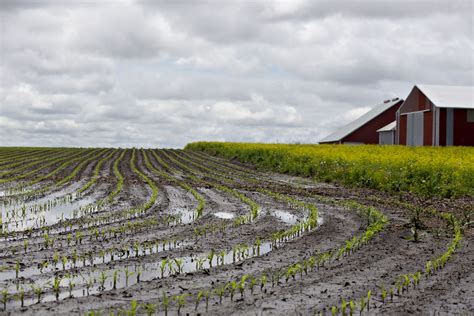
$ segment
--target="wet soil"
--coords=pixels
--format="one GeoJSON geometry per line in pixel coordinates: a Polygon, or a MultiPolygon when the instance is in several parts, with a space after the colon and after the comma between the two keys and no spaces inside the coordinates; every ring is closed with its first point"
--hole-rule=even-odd
{"type": "MultiPolygon", "coordinates": [[[[71,234],[79,232],[85,237],[80,244],[67,245],[67,233],[60,230],[68,221],[42,228],[40,233],[49,231],[56,244],[51,248],[45,248],[43,235],[11,241],[0,239],[0,265],[10,272],[3,275],[0,285],[16,294],[8,299],[6,314],[45,315],[60,315],[83,314],[93,310],[105,314],[127,310],[134,299],[140,304],[162,304],[164,292],[170,297],[186,293],[190,295],[179,314],[242,315],[296,315],[331,314],[331,306],[340,306],[342,300],[360,299],[371,289],[370,314],[469,314],[474,312],[474,248],[474,228],[466,225],[461,244],[444,268],[421,280],[418,285],[382,303],[380,295],[381,288],[388,289],[394,286],[401,275],[424,270],[426,262],[444,253],[453,237],[450,228],[443,220],[426,214],[421,215],[420,241],[416,242],[410,239],[412,235],[410,220],[412,213],[402,202],[418,208],[434,208],[442,212],[449,212],[460,218],[473,209],[473,200],[468,198],[454,200],[421,198],[407,194],[394,196],[383,192],[316,182],[307,179],[259,171],[251,166],[198,153],[175,151],[156,151],[166,166],[149,154],[150,163],[158,170],[192,187],[206,202],[201,218],[192,215],[199,202],[190,191],[145,166],[143,152],[137,151],[137,167],[158,185],[158,198],[150,208],[138,216],[107,222],[115,214],[144,205],[151,195],[151,189],[130,167],[131,150],[127,150],[118,166],[124,178],[123,188],[113,201],[91,216],[104,216],[104,222],[90,227],[75,226],[71,234]],[[267,253],[195,271],[193,261],[187,267],[187,272],[160,277],[157,267],[165,259],[205,257],[211,250],[230,251],[240,245],[252,245],[257,238],[265,242],[271,240],[273,234],[305,220],[306,210],[261,192],[261,187],[318,207],[321,224],[315,229],[271,249],[267,253]],[[390,220],[383,231],[357,250],[325,265],[286,281],[284,276],[272,286],[270,275],[312,255],[338,248],[354,236],[361,235],[367,227],[365,219],[355,210],[320,200],[320,196],[340,201],[351,200],[376,208],[390,220]],[[100,250],[131,248],[132,254],[103,263],[99,260],[84,267],[61,269],[61,265],[39,272],[38,265],[57,254],[70,258],[73,253],[100,256],[100,250]],[[245,275],[251,275],[256,278],[266,275],[270,281],[261,289],[257,284],[252,292],[247,288],[242,297],[238,290],[232,300],[227,290],[220,305],[218,296],[211,294],[207,311],[203,299],[196,309],[193,299],[199,291],[211,291],[245,275]],[[55,301],[51,285],[45,286],[41,302],[37,303],[30,288],[33,283],[40,284],[53,280],[55,276],[65,277],[67,273],[77,275],[72,297],[68,293],[68,281],[63,279],[59,301],[55,301]],[[150,251],[140,248],[140,256],[133,255],[133,244],[145,245],[165,241],[178,241],[179,247],[150,251]],[[101,271],[110,274],[104,290],[95,289],[87,296],[85,279],[95,275],[97,288],[101,271]],[[259,205],[258,218],[244,224],[234,225],[235,218],[250,213],[250,207],[242,195],[259,205]],[[95,238],[94,229],[108,230],[129,227],[117,235],[108,234],[95,238]],[[16,283],[25,288],[27,306],[21,309],[16,283]],[[21,249],[25,239],[29,240],[29,251],[12,253],[12,246],[21,249]],[[112,286],[112,271],[120,271],[117,289],[112,286]],[[127,269],[136,273],[125,285],[123,273],[127,269]],[[17,261],[21,262],[20,278],[16,279],[13,267],[17,261]],[[169,216],[175,216],[182,221],[171,224],[163,222],[169,216]],[[137,272],[142,270],[143,278],[137,283],[137,272]],[[205,228],[207,233],[197,236],[195,232],[205,228]],[[234,192],[223,190],[222,185],[234,192]]],[[[103,164],[98,181],[83,195],[99,202],[115,189],[117,182],[112,170],[113,162],[118,156],[118,152],[103,164]]],[[[74,180],[90,179],[95,163],[89,163],[74,180]]],[[[177,300],[171,300],[169,315],[178,314],[177,300]]],[[[71,166],[58,173],[57,178],[66,177],[75,166],[71,166]]],[[[164,315],[164,308],[160,305],[156,314],[164,315]]],[[[147,314],[141,306],[138,313],[147,314]]]]}

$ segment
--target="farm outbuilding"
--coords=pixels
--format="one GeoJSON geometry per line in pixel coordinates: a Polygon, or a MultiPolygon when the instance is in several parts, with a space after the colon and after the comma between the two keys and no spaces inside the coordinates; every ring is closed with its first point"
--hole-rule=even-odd
{"type": "Polygon", "coordinates": [[[474,146],[474,87],[470,86],[446,86],[424,85],[415,85],[406,99],[400,107],[396,115],[396,132],[397,144],[403,145],[420,146],[474,146]]]}
{"type": "Polygon", "coordinates": [[[385,126],[378,130],[377,131],[379,135],[379,144],[382,145],[391,145],[395,144],[396,140],[396,121],[393,121],[385,126]]]}
{"type": "Polygon", "coordinates": [[[319,142],[321,144],[379,144],[379,135],[378,130],[386,126],[395,119],[397,111],[403,102],[403,100],[398,98],[384,101],[383,103],[376,106],[366,113],[357,119],[335,131],[335,132],[326,137],[319,142]]]}

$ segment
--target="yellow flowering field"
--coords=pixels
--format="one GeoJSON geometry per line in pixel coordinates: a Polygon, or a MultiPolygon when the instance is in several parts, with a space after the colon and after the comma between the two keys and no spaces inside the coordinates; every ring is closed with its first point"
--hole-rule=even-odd
{"type": "Polygon", "coordinates": [[[373,188],[391,192],[409,192],[425,196],[455,197],[466,196],[474,197],[474,147],[417,147],[395,146],[361,145],[356,146],[340,145],[310,145],[276,144],[217,142],[196,142],[187,145],[185,149],[203,151],[210,154],[254,164],[259,168],[287,174],[310,177],[327,182],[337,182],[352,186],[373,188]]]}

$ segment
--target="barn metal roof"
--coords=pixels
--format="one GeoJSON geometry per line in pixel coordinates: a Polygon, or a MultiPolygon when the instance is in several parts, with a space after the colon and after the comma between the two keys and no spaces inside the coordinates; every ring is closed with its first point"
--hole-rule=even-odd
{"type": "Polygon", "coordinates": [[[320,143],[331,142],[337,142],[341,140],[359,128],[378,116],[402,100],[398,98],[395,98],[391,100],[378,105],[357,119],[342,127],[337,130],[331,134],[321,140],[320,139],[320,143]]]}
{"type": "Polygon", "coordinates": [[[443,108],[457,108],[474,109],[474,86],[454,86],[432,85],[416,85],[425,95],[428,99],[438,107],[443,108]]]}
{"type": "Polygon", "coordinates": [[[377,130],[377,132],[381,132],[392,131],[396,130],[396,121],[394,121],[381,128],[377,130]]]}

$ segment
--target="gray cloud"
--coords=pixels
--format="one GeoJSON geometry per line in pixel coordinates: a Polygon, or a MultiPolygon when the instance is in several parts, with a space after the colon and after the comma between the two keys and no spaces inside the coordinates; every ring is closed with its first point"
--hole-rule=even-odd
{"type": "Polygon", "coordinates": [[[391,2],[371,0],[345,1],[336,0],[240,1],[112,1],[4,1],[0,5],[0,145],[91,146],[150,146],[180,147],[188,142],[198,140],[265,141],[272,142],[315,142],[370,107],[388,98],[406,96],[414,83],[449,84],[473,84],[473,21],[471,1],[450,1],[404,0],[391,2]]]}

